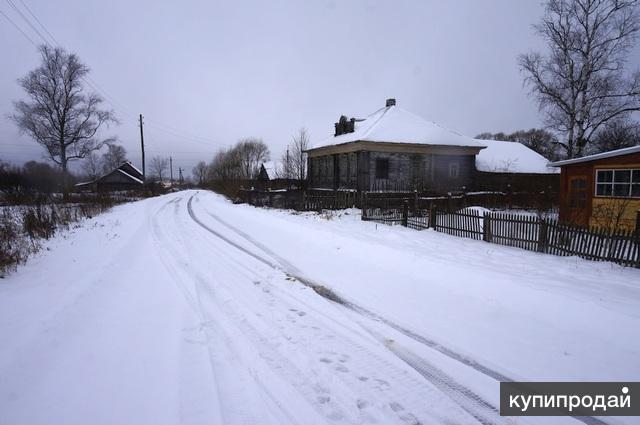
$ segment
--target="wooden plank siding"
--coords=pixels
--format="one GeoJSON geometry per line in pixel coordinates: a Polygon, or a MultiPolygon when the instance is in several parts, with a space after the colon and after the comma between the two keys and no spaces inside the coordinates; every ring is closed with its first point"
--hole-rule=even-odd
{"type": "Polygon", "coordinates": [[[375,151],[361,151],[312,157],[308,158],[308,179],[310,188],[337,189],[353,189],[361,191],[379,190],[385,187],[394,190],[400,186],[427,191],[439,192],[460,191],[471,186],[475,173],[475,155],[440,155],[420,153],[387,152],[375,151]],[[383,178],[376,176],[376,164],[377,160],[388,160],[388,175],[383,178]],[[455,176],[450,176],[450,168],[454,163],[457,171],[455,176]]]}

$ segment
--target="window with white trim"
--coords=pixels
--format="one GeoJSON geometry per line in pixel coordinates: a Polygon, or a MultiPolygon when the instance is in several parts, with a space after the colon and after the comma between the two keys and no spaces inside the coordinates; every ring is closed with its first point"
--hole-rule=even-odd
{"type": "Polygon", "coordinates": [[[602,169],[596,171],[596,196],[628,198],[640,198],[640,169],[602,169]]]}

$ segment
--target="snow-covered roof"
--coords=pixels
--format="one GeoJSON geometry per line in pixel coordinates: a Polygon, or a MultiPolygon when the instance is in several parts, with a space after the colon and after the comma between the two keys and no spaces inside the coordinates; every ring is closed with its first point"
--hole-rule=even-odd
{"type": "Polygon", "coordinates": [[[121,167],[126,164],[127,164],[133,168],[135,170],[141,175],[143,175],[142,171],[140,170],[131,163],[133,162],[127,161],[120,166],[121,167]]]}
{"type": "Polygon", "coordinates": [[[133,180],[138,183],[142,184],[145,183],[141,180],[129,174],[122,170],[123,169],[117,168],[119,169],[113,170],[119,172],[128,178],[132,179],[133,180]]]}
{"type": "Polygon", "coordinates": [[[640,145],[631,147],[624,148],[602,153],[577,158],[559,161],[554,162],[549,165],[556,167],[578,163],[587,162],[607,158],[613,157],[640,152],[640,145]]]}
{"type": "Polygon", "coordinates": [[[521,143],[507,141],[483,140],[475,139],[480,143],[487,147],[481,150],[476,157],[476,169],[484,172],[507,173],[555,174],[560,171],[549,166],[549,161],[544,157],[521,143]]]}
{"type": "Polygon", "coordinates": [[[392,104],[378,110],[362,120],[356,120],[354,132],[330,137],[313,145],[311,149],[360,141],[419,144],[428,145],[460,146],[482,148],[482,144],[471,138],[427,120],[392,104]]]}
{"type": "Polygon", "coordinates": [[[267,161],[262,163],[270,178],[274,177],[276,173],[276,165],[275,161],[267,161]]]}

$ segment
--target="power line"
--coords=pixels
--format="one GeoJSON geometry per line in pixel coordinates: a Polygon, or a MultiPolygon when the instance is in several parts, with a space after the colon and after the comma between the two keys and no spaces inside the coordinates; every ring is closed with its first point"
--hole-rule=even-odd
{"type": "MultiPolygon", "coordinates": [[[[179,137],[186,141],[212,147],[212,144],[219,146],[220,143],[208,138],[189,133],[147,117],[151,126],[159,131],[173,135],[175,137],[179,137]]],[[[88,75],[82,78],[84,82],[101,95],[108,102],[116,108],[124,112],[126,117],[133,113],[130,109],[119,102],[88,75]]],[[[52,45],[12,0],[5,0],[20,16],[27,24],[42,40],[48,46],[53,47],[52,45]]],[[[57,40],[42,21],[37,16],[27,5],[23,0],[19,0],[28,13],[51,39],[56,47],[61,47],[57,40]]],[[[0,10],[0,12],[34,47],[39,47],[10,17],[0,10]]],[[[127,118],[126,121],[134,122],[133,118],[127,118]]]]}
{"type": "Polygon", "coordinates": [[[60,45],[59,44],[55,38],[42,23],[23,0],[19,0],[20,2],[31,16],[33,17],[40,26],[49,36],[54,42],[56,45],[60,45]]]}
{"type": "Polygon", "coordinates": [[[159,122],[153,119],[148,119],[149,122],[150,120],[153,126],[161,128],[164,128],[166,132],[171,132],[177,135],[180,135],[187,138],[196,140],[198,139],[207,142],[218,143],[208,138],[200,136],[184,131],[178,129],[165,124],[159,122]]]}
{"type": "Polygon", "coordinates": [[[6,18],[14,27],[17,30],[35,47],[38,47],[36,43],[8,16],[1,10],[0,9],[0,14],[6,18]]]}
{"type": "Polygon", "coordinates": [[[36,34],[47,44],[49,44],[47,40],[32,23],[22,12],[13,2],[12,0],[6,0],[6,1],[11,7],[15,11],[19,14],[19,15],[36,34]]]}
{"type": "Polygon", "coordinates": [[[185,141],[202,145],[210,147],[216,147],[213,145],[219,146],[219,143],[212,140],[204,141],[198,140],[191,137],[187,135],[172,131],[156,127],[156,125],[152,123],[147,125],[151,126],[153,131],[159,131],[182,139],[185,141]]]}

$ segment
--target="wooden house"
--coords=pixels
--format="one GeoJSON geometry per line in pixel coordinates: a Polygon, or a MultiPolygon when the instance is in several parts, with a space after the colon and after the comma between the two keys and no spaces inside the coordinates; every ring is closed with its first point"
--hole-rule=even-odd
{"type": "Polygon", "coordinates": [[[333,136],[308,148],[308,188],[335,189],[348,189],[361,191],[380,190],[419,189],[442,192],[461,190],[472,182],[475,169],[475,157],[484,145],[477,141],[422,118],[396,106],[396,99],[388,99],[385,106],[363,119],[342,117],[334,126],[335,131],[333,136]]]}
{"type": "Polygon", "coordinates": [[[91,192],[130,190],[142,188],[144,184],[144,177],[141,171],[130,162],[127,161],[115,169],[92,181],[75,184],[76,191],[93,191],[91,192]]]}
{"type": "Polygon", "coordinates": [[[558,188],[558,170],[548,166],[548,160],[521,143],[473,139],[424,119],[398,107],[394,99],[388,99],[385,106],[364,119],[341,117],[335,125],[334,136],[315,144],[308,152],[308,187],[335,190],[348,189],[362,191],[416,190],[439,193],[456,191],[491,190],[538,191],[558,188]]]}
{"type": "Polygon", "coordinates": [[[560,220],[582,226],[594,226],[619,229],[637,229],[640,209],[640,146],[636,146],[578,158],[554,162],[550,165],[561,168],[560,199],[560,220]]]}

